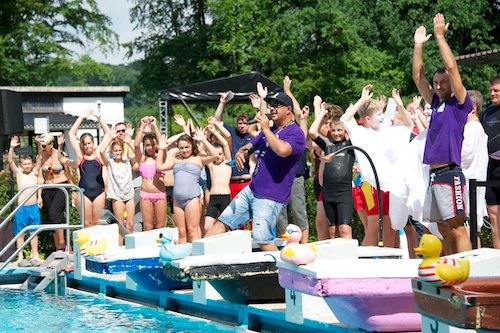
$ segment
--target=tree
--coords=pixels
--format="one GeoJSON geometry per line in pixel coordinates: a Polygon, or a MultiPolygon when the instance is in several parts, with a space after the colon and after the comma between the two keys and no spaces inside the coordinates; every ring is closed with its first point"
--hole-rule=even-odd
{"type": "MultiPolygon", "coordinates": [[[[144,70],[139,79],[140,84],[147,92],[250,71],[259,71],[279,83],[285,75],[290,75],[294,81],[293,89],[301,104],[310,104],[314,95],[319,94],[329,101],[345,107],[358,98],[362,87],[373,82],[375,95],[389,94],[393,87],[399,88],[406,97],[418,93],[411,77],[411,67],[414,31],[420,25],[425,25],[431,33],[434,13],[442,12],[451,24],[447,37],[452,49],[457,55],[486,50],[499,47],[498,33],[500,8],[497,0],[466,0],[458,2],[454,0],[408,0],[396,1],[362,0],[274,1],[270,0],[186,1],[133,0],[136,4],[131,16],[139,27],[151,30],[128,46],[143,51],[147,54],[141,64],[144,70]]],[[[462,77],[467,87],[487,92],[487,80],[497,72],[498,67],[484,66],[473,68],[461,68],[462,77]]],[[[439,51],[433,38],[424,49],[427,74],[430,78],[434,70],[442,65],[439,51]]]]}
{"type": "Polygon", "coordinates": [[[92,71],[94,75],[106,75],[105,67],[99,65],[89,58],[84,56],[80,61],[73,60],[74,52],[69,48],[73,45],[79,45],[85,48],[88,43],[97,43],[102,51],[107,52],[112,51],[117,44],[118,38],[116,34],[107,27],[111,24],[110,18],[100,13],[95,0],[3,0],[0,4],[0,85],[52,85],[54,81],[65,73],[71,73],[82,78],[92,71]]]}

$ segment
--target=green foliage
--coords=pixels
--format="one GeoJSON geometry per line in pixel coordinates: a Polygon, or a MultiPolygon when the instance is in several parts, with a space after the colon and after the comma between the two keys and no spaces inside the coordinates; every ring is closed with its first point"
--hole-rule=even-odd
{"type": "Polygon", "coordinates": [[[72,45],[87,46],[87,43],[96,43],[98,48],[106,52],[112,50],[117,46],[118,36],[107,27],[111,25],[110,18],[100,13],[97,6],[96,0],[46,0],[18,0],[16,1],[2,1],[0,5],[0,85],[53,85],[56,79],[64,74],[76,70],[76,77],[83,77],[87,75],[99,75],[103,67],[88,58],[84,58],[76,62],[72,59],[73,53],[70,48],[72,45]]]}
{"type": "MultiPolygon", "coordinates": [[[[12,193],[13,180],[10,171],[6,170],[1,170],[0,173],[0,207],[3,209],[8,202],[12,197],[11,193],[12,193]]],[[[9,207],[1,216],[3,218],[7,217],[10,214],[11,210],[9,207]]]]}
{"type": "MultiPolygon", "coordinates": [[[[499,6],[487,0],[443,1],[425,1],[405,0],[401,1],[353,0],[287,1],[283,2],[246,0],[193,2],[181,1],[134,0],[133,20],[141,27],[150,28],[150,32],[134,41],[129,47],[145,51],[144,70],[139,81],[144,88],[157,91],[162,89],[253,70],[261,72],[280,83],[284,75],[291,75],[294,93],[301,103],[310,104],[314,95],[319,94],[327,100],[345,107],[358,98],[362,87],[373,82],[375,95],[389,95],[393,87],[399,88],[405,100],[418,93],[411,77],[411,66],[414,30],[420,25],[425,25],[432,34],[433,13],[443,12],[451,26],[446,36],[453,51],[462,54],[499,47],[499,6]],[[191,12],[205,15],[205,19],[192,19],[187,16],[191,12]]],[[[467,89],[480,88],[483,93],[487,93],[486,81],[498,70],[498,65],[460,69],[467,89]]],[[[428,78],[442,63],[436,44],[432,38],[424,50],[428,78]]]]}

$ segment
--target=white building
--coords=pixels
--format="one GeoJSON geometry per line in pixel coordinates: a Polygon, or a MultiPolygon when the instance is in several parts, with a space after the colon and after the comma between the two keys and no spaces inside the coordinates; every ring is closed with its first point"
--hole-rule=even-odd
{"type": "MultiPolygon", "coordinates": [[[[101,115],[108,125],[113,125],[124,120],[124,98],[131,89],[127,86],[80,87],[58,87],[18,86],[7,86],[0,89],[9,90],[21,94],[24,129],[24,133],[14,133],[27,138],[31,146],[35,135],[49,132],[54,135],[62,133],[67,133],[79,115],[89,107],[97,109],[97,102],[100,101],[101,115]]],[[[90,132],[98,141],[101,135],[97,135],[99,125],[94,116],[90,116],[80,127],[79,134],[90,132]]],[[[8,148],[8,138],[1,138],[0,143],[2,151],[8,148]]],[[[71,156],[72,151],[68,151],[71,156]]]]}

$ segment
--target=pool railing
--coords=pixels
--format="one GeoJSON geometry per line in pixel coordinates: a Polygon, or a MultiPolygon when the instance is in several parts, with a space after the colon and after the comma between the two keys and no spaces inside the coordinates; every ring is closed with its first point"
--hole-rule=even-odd
{"type": "MultiPolygon", "coordinates": [[[[65,237],[67,246],[70,246],[68,242],[70,238],[69,231],[73,229],[80,229],[84,228],[84,198],[81,188],[73,184],[45,184],[41,185],[30,185],[25,187],[16,194],[0,211],[0,216],[6,212],[8,208],[15,204],[22,193],[30,189],[31,191],[0,224],[0,230],[7,225],[7,224],[28,200],[40,190],[54,188],[62,190],[65,196],[65,202],[66,222],[62,224],[45,224],[29,226],[24,227],[20,232],[20,234],[24,234],[33,231],[25,241],[0,267],[0,272],[28,245],[33,238],[43,231],[66,230],[65,237]],[[79,213],[80,220],[80,224],[72,225],[70,223],[70,198],[67,191],[63,189],[72,189],[78,191],[80,195],[80,205],[81,209],[79,213]]],[[[0,257],[4,255],[16,242],[18,236],[14,234],[14,238],[0,251],[0,257]]]]}

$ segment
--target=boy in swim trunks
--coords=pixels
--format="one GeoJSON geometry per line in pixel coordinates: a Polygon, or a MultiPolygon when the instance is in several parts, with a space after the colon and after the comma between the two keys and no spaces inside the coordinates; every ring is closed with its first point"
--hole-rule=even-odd
{"type": "MultiPolygon", "coordinates": [[[[18,190],[21,191],[25,187],[29,185],[34,185],[38,184],[38,172],[41,166],[41,162],[34,164],[31,156],[24,155],[20,156],[20,165],[19,169],[13,160],[14,148],[20,145],[19,140],[17,136],[13,136],[10,143],[10,147],[8,155],[8,163],[16,179],[18,190]]],[[[38,193],[31,196],[17,212],[14,217],[14,225],[13,223],[14,234],[18,237],[15,244],[18,248],[24,244],[25,233],[19,234],[26,226],[39,225],[41,224],[40,214],[41,198],[38,193]]],[[[39,259],[38,246],[38,236],[35,236],[30,242],[31,249],[30,260],[24,259],[23,252],[19,253],[17,262],[20,267],[40,266],[41,263],[39,259]]],[[[24,201],[30,192],[30,190],[26,190],[19,195],[18,204],[24,201]]]]}
{"type": "Polygon", "coordinates": [[[232,160],[231,155],[231,151],[227,140],[215,129],[214,124],[209,124],[207,127],[209,133],[215,137],[217,141],[213,145],[218,152],[218,156],[215,161],[207,165],[210,172],[211,185],[210,192],[210,199],[205,214],[204,229],[203,234],[205,234],[213,225],[219,214],[229,205],[231,198],[230,182],[231,178],[232,167],[225,163],[232,160]]]}

